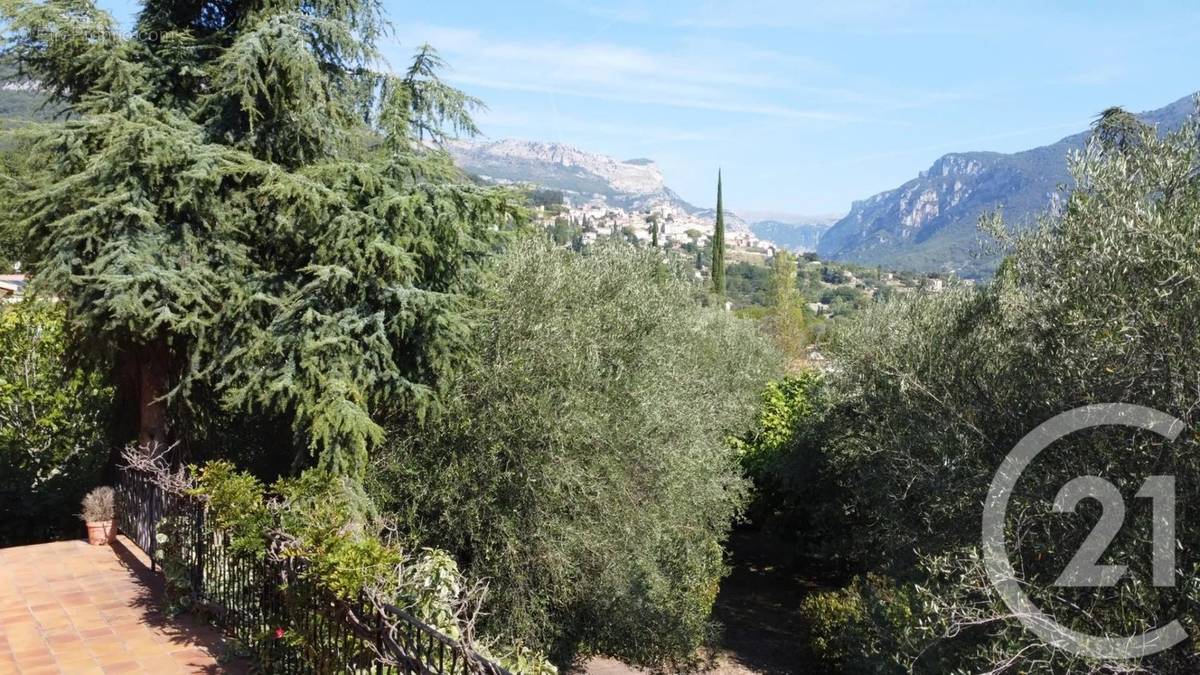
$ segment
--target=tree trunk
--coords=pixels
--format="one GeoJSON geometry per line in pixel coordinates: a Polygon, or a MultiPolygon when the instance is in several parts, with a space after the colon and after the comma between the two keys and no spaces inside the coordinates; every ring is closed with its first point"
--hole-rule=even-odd
{"type": "Polygon", "coordinates": [[[172,441],[166,401],[162,399],[171,388],[170,354],[166,346],[160,342],[156,342],[142,348],[140,362],[139,407],[139,421],[138,442],[140,446],[166,448],[172,441]]]}
{"type": "Polygon", "coordinates": [[[172,426],[166,400],[162,398],[171,388],[173,371],[171,354],[166,344],[160,340],[149,344],[133,345],[122,351],[119,369],[120,399],[125,412],[125,439],[135,435],[139,447],[165,448],[173,442],[172,426]]]}

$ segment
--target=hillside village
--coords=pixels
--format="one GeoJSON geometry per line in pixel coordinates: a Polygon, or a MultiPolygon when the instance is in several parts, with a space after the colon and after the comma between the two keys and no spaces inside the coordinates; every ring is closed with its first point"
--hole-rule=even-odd
{"type": "MultiPolygon", "coordinates": [[[[690,204],[666,186],[662,171],[651,159],[620,160],[559,143],[504,140],[485,142],[456,141],[446,146],[458,166],[482,184],[525,186],[534,220],[557,245],[578,250],[613,237],[638,246],[656,246],[676,251],[695,261],[695,276],[701,280],[710,274],[711,236],[714,230],[716,212],[690,204]]],[[[728,302],[733,310],[751,314],[767,306],[767,273],[777,251],[786,248],[801,256],[796,281],[814,326],[846,315],[891,295],[921,291],[937,293],[956,283],[969,283],[946,271],[926,273],[821,259],[806,245],[783,246],[760,233],[773,232],[794,242],[796,233],[805,228],[826,229],[838,218],[827,219],[822,225],[789,224],[785,222],[749,223],[728,209],[724,212],[728,302]]]]}
{"type": "MultiPolygon", "coordinates": [[[[703,279],[708,273],[708,253],[715,221],[711,211],[694,212],[668,201],[656,203],[644,209],[634,210],[614,206],[598,195],[576,206],[559,191],[538,188],[531,192],[534,220],[558,245],[581,249],[604,239],[617,238],[639,246],[655,245],[691,256],[697,263],[696,276],[703,279]]],[[[840,316],[868,302],[898,293],[925,292],[938,293],[955,284],[975,284],[973,280],[933,273],[926,274],[822,260],[812,251],[796,251],[799,255],[798,284],[812,314],[825,317],[840,316]]],[[[726,213],[727,222],[734,224],[726,232],[727,257],[729,261],[729,297],[735,309],[765,305],[767,270],[780,246],[769,240],[757,237],[738,219],[726,213]]]]}
{"type": "MultiPolygon", "coordinates": [[[[578,238],[583,245],[591,244],[606,236],[619,236],[631,242],[653,244],[656,228],[659,245],[681,248],[689,244],[704,246],[708,244],[714,225],[713,215],[709,212],[690,212],[679,205],[664,201],[640,210],[630,210],[610,205],[603,198],[595,197],[575,207],[564,199],[540,191],[534,195],[537,221],[554,232],[567,232],[572,239],[578,238]]],[[[733,221],[726,234],[728,243],[737,248],[770,256],[775,244],[757,238],[738,221],[733,221]]],[[[727,223],[732,220],[727,212],[727,223]]]]}

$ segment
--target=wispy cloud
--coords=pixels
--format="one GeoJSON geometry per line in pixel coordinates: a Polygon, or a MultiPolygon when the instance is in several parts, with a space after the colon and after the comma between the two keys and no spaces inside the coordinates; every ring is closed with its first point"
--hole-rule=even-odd
{"type": "Polygon", "coordinates": [[[547,120],[535,120],[526,113],[503,108],[487,110],[478,116],[478,120],[484,128],[500,128],[513,131],[508,136],[530,140],[577,143],[580,138],[594,139],[598,137],[630,141],[638,145],[677,143],[705,143],[728,137],[736,130],[727,128],[665,126],[645,123],[634,126],[594,119],[555,113],[547,126],[547,120]],[[529,129],[538,129],[536,137],[530,136],[529,129]]]}
{"type": "Polygon", "coordinates": [[[931,107],[981,98],[980,92],[968,89],[951,91],[899,90],[887,83],[869,82],[857,88],[847,83],[836,67],[803,54],[775,50],[706,35],[683,34],[657,50],[597,40],[526,40],[498,39],[479,30],[439,25],[407,25],[395,38],[391,50],[398,55],[401,47],[429,41],[445,54],[453,67],[446,78],[459,85],[473,89],[524,92],[633,105],[697,110],[812,124],[872,123],[893,126],[898,123],[886,118],[888,112],[931,107]]]}
{"type": "Polygon", "coordinates": [[[619,91],[577,88],[491,78],[479,78],[464,74],[451,77],[458,83],[480,87],[502,90],[531,92],[616,102],[756,115],[794,120],[824,121],[829,122],[860,121],[866,118],[841,113],[816,110],[802,109],[764,103],[754,103],[712,98],[693,98],[686,96],[638,93],[633,91],[619,91]]]}
{"type": "Polygon", "coordinates": [[[446,77],[459,84],[500,90],[532,92],[621,103],[693,109],[814,122],[843,122],[863,119],[860,114],[833,107],[791,106],[777,101],[779,92],[790,92],[795,76],[819,71],[824,67],[816,61],[756,48],[736,49],[728,45],[694,42],[672,51],[657,51],[598,41],[571,43],[552,41],[524,42],[492,39],[479,31],[440,26],[412,26],[396,37],[401,45],[428,41],[445,53],[455,68],[446,77]]]}
{"type": "Polygon", "coordinates": [[[751,0],[735,3],[706,1],[697,3],[675,23],[680,26],[725,29],[758,28],[826,28],[832,26],[894,25],[897,20],[909,14],[913,3],[907,0],[844,0],[822,3],[799,3],[792,0],[751,0]]]}
{"type": "Polygon", "coordinates": [[[661,0],[655,3],[635,2],[628,0],[597,2],[593,0],[559,0],[562,5],[584,15],[611,22],[664,25],[691,28],[726,30],[753,28],[804,28],[821,29],[835,27],[880,28],[896,29],[898,20],[910,15],[915,4],[910,0],[841,0],[837,2],[816,3],[791,0],[744,0],[734,3],[711,0],[661,0]]]}

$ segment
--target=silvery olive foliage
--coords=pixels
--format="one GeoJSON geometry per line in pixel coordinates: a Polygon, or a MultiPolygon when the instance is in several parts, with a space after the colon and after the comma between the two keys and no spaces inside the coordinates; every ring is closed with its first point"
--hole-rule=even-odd
{"type": "Polygon", "coordinates": [[[475,336],[481,362],[452,383],[446,411],[422,433],[400,433],[372,472],[381,506],[397,513],[406,528],[464,560],[464,573],[490,581],[486,628],[525,637],[566,663],[578,655],[600,652],[648,666],[687,662],[709,632],[709,616],[724,569],[722,545],[748,490],[726,439],[751,424],[764,383],[780,370],[779,356],[751,322],[703,304],[707,289],[692,279],[687,265],[658,251],[619,244],[599,245],[579,254],[530,240],[498,257],[482,300],[481,331],[475,336]]]}
{"type": "Polygon", "coordinates": [[[1187,428],[1173,443],[1147,432],[1108,427],[1082,431],[1047,448],[1023,475],[1007,511],[1009,556],[1028,594],[1063,626],[1098,635],[1133,635],[1178,619],[1193,636],[1200,629],[1196,513],[1200,488],[1200,343],[1195,338],[1200,306],[1200,124],[1195,117],[1176,132],[1161,135],[1117,108],[1103,113],[1087,146],[1069,159],[1077,183],[1037,229],[1011,235],[998,215],[984,224],[1010,251],[992,281],[980,289],[923,295],[871,307],[837,331],[829,348],[836,364],[826,382],[832,401],[824,422],[824,478],[838,484],[839,505],[825,511],[843,533],[846,554],[917,598],[904,613],[871,612],[862,583],[845,591],[859,596],[822,605],[848,607],[845,635],[872,636],[853,661],[836,664],[854,672],[1195,672],[1200,666],[1194,640],[1136,662],[1085,658],[1047,646],[1023,628],[987,582],[980,556],[981,506],[996,468],[1023,435],[1058,413],[1086,404],[1120,402],[1150,406],[1182,419],[1187,428]],[[1123,527],[1099,562],[1128,565],[1126,576],[1112,589],[1062,588],[1052,585],[1102,515],[1097,500],[1085,500],[1073,514],[1053,513],[1050,506],[1062,485],[1081,475],[1100,475],[1120,488],[1127,508],[1123,527]],[[1176,586],[1158,589],[1151,584],[1152,519],[1150,502],[1133,496],[1148,475],[1174,475],[1177,480],[1176,586]]]}

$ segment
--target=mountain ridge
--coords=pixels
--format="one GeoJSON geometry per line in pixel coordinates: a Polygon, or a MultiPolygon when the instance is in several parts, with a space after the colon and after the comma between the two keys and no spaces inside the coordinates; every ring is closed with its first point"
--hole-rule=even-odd
{"type": "MultiPolygon", "coordinates": [[[[930,167],[898,187],[852,203],[849,213],[831,227],[820,239],[816,251],[822,258],[920,271],[954,272],[969,277],[988,276],[998,261],[997,257],[978,253],[980,237],[976,226],[981,215],[1001,209],[1007,224],[1017,228],[1032,226],[1038,216],[1063,197],[1060,187],[1072,186],[1067,164],[1068,151],[1082,148],[1091,132],[1087,130],[1064,137],[1055,143],[1013,153],[978,151],[948,153],[935,160],[930,167]]],[[[1138,118],[1159,128],[1160,133],[1176,128],[1194,111],[1191,94],[1158,109],[1138,114],[1138,118]]]]}
{"type": "MultiPolygon", "coordinates": [[[[459,139],[446,143],[445,148],[461,169],[488,182],[501,183],[526,183],[562,192],[569,203],[578,207],[592,201],[628,211],[645,211],[662,204],[668,204],[697,217],[712,217],[714,211],[689,203],[668,187],[661,169],[653,160],[642,157],[620,160],[605,154],[591,152],[560,142],[505,139],[480,141],[459,139]]],[[[727,227],[734,230],[749,230],[747,223],[726,209],[727,227]]]]}
{"type": "Polygon", "coordinates": [[[803,216],[797,218],[756,220],[750,224],[750,231],[760,239],[770,241],[783,248],[799,252],[815,251],[821,237],[841,216],[803,216]]]}

